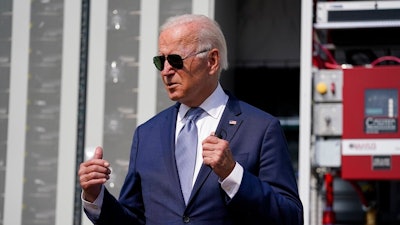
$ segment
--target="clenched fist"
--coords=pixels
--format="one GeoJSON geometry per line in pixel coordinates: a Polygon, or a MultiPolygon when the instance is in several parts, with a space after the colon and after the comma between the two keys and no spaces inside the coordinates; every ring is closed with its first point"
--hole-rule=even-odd
{"type": "Polygon", "coordinates": [[[103,159],[103,151],[102,147],[97,147],[93,158],[84,162],[80,164],[80,167],[78,173],[81,188],[83,189],[83,198],[88,201],[91,202],[95,201],[99,194],[101,190],[102,185],[110,178],[110,174],[111,172],[109,168],[110,164],[109,162],[103,159]]]}

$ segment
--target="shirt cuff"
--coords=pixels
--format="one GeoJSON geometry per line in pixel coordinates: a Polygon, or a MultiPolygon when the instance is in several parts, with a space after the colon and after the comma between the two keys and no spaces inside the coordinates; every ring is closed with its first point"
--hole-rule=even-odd
{"type": "Polygon", "coordinates": [[[84,199],[83,196],[84,192],[82,190],[81,197],[82,203],[84,208],[92,217],[97,219],[100,215],[104,196],[104,186],[102,185],[99,195],[94,202],[90,202],[84,199]]]}
{"type": "Polygon", "coordinates": [[[226,177],[223,181],[219,180],[220,183],[222,188],[231,199],[234,197],[238,190],[240,186],[242,180],[243,174],[243,168],[237,161],[232,172],[230,173],[228,177],[226,177]]]}

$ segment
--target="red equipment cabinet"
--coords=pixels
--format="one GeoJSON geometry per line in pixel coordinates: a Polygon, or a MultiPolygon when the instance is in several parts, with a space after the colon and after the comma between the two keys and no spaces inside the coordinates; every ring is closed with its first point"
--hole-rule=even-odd
{"type": "Polygon", "coordinates": [[[343,70],[343,125],[342,144],[341,148],[342,154],[341,158],[342,170],[341,174],[343,179],[378,179],[382,180],[395,179],[400,179],[400,139],[399,120],[400,66],[379,66],[370,68],[362,67],[343,70]]]}

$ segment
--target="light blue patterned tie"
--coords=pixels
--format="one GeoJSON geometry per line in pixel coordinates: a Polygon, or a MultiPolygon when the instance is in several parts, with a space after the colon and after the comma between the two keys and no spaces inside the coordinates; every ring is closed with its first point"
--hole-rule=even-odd
{"type": "Polygon", "coordinates": [[[181,186],[182,191],[186,205],[191,194],[192,186],[193,176],[195,165],[198,139],[196,123],[197,118],[204,112],[202,108],[196,107],[197,108],[192,108],[185,114],[186,121],[177,138],[176,144],[175,155],[181,186]]]}

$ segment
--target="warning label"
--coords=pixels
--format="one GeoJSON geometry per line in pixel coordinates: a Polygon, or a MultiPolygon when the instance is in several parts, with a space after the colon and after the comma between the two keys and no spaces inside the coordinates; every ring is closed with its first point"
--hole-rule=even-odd
{"type": "Polygon", "coordinates": [[[375,133],[396,133],[398,128],[398,123],[396,118],[380,117],[366,117],[364,123],[364,129],[365,133],[370,133],[368,134],[375,133]]]}

